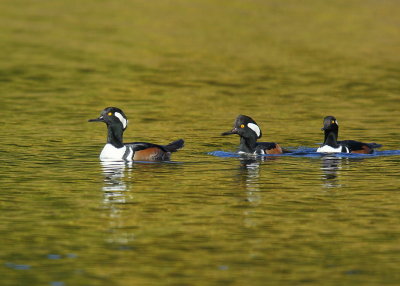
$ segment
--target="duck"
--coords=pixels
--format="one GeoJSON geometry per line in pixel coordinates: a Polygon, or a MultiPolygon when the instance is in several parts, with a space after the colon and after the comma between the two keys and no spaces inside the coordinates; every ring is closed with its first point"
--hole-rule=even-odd
{"type": "Polygon", "coordinates": [[[322,153],[349,153],[370,154],[374,152],[374,149],[382,147],[382,144],[372,143],[365,143],[353,140],[349,140],[337,141],[338,137],[338,133],[339,127],[337,119],[333,116],[326,116],[323,121],[323,126],[321,129],[324,133],[324,141],[322,145],[315,152],[322,153]]]}
{"type": "Polygon", "coordinates": [[[116,107],[106,107],[100,114],[98,118],[87,120],[90,122],[104,122],[107,126],[108,133],[107,138],[107,142],[103,148],[99,157],[101,161],[165,161],[170,159],[172,153],[177,151],[184,146],[184,140],[180,139],[172,142],[166,145],[161,145],[143,142],[123,143],[123,135],[128,125],[128,120],[124,112],[120,109],[116,107]]]}
{"type": "Polygon", "coordinates": [[[285,152],[278,143],[272,142],[258,142],[256,141],[262,137],[262,132],[259,126],[251,117],[244,115],[238,115],[235,120],[233,129],[229,131],[221,133],[222,136],[236,134],[240,136],[239,153],[243,153],[256,155],[273,154],[281,154],[285,152]]]}

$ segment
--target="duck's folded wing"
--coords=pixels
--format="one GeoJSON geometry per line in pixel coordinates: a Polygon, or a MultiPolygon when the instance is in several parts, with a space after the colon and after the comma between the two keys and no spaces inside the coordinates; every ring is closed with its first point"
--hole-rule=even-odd
{"type": "Polygon", "coordinates": [[[125,145],[132,149],[134,152],[139,151],[150,148],[158,148],[165,152],[169,152],[168,151],[164,146],[151,143],[143,142],[134,142],[130,143],[126,143],[125,145]]]}
{"type": "Polygon", "coordinates": [[[282,148],[279,145],[279,144],[272,142],[258,142],[256,145],[256,149],[259,150],[263,150],[261,151],[265,154],[282,154],[283,152],[282,148]]]}
{"type": "Polygon", "coordinates": [[[342,141],[338,141],[338,145],[339,144],[346,147],[353,153],[369,153],[373,152],[373,149],[382,147],[382,145],[381,144],[373,143],[366,143],[353,140],[344,140],[342,141]]]}

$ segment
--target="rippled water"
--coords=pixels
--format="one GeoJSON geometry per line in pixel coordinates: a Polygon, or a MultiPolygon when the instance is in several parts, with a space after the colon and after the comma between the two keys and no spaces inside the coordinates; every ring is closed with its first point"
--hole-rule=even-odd
{"type": "Polygon", "coordinates": [[[0,102],[2,107],[0,161],[0,263],[1,285],[391,285],[399,285],[400,229],[399,158],[400,44],[400,6],[397,1],[284,1],[85,1],[79,4],[68,1],[7,1],[0,2],[0,102]],[[180,137],[186,140],[185,148],[172,156],[172,161],[160,163],[103,164],[97,159],[106,138],[105,125],[86,122],[107,106],[121,107],[129,118],[129,126],[124,137],[126,141],[145,141],[164,144],[180,137]],[[279,156],[243,157],[234,154],[240,139],[219,135],[230,129],[238,113],[252,116],[262,128],[264,141],[275,141],[296,153],[279,156]],[[336,115],[340,124],[340,138],[382,143],[385,147],[371,155],[346,155],[322,156],[313,152],[323,139],[322,120],[325,115],[336,115]]]}

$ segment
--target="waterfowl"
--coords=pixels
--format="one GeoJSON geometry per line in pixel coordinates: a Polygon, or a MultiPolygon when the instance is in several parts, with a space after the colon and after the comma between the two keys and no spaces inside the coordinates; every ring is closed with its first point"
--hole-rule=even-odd
{"type": "Polygon", "coordinates": [[[184,140],[180,139],[172,142],[166,145],[159,145],[151,143],[141,142],[123,143],[123,134],[128,125],[128,119],[121,109],[114,107],[108,107],[103,110],[98,118],[89,120],[89,122],[102,122],[106,123],[108,132],[106,144],[102,150],[100,156],[100,161],[158,161],[169,160],[172,152],[176,152],[184,146],[184,140]]]}
{"type": "Polygon", "coordinates": [[[372,143],[365,143],[353,140],[349,140],[337,141],[338,137],[338,133],[339,127],[337,119],[333,116],[326,116],[323,122],[324,126],[320,129],[324,131],[324,141],[322,145],[317,149],[317,152],[324,153],[354,153],[369,154],[373,153],[374,149],[382,147],[382,144],[372,143]]]}
{"type": "Polygon", "coordinates": [[[260,154],[282,154],[284,151],[278,143],[272,142],[258,142],[256,141],[262,137],[262,132],[259,126],[251,117],[244,115],[238,115],[235,121],[233,129],[229,131],[223,133],[220,135],[229,135],[236,134],[240,136],[239,153],[260,154]]]}

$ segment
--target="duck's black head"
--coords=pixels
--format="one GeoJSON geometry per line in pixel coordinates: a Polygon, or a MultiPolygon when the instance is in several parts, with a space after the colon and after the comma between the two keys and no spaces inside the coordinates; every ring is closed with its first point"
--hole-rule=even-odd
{"type": "Polygon", "coordinates": [[[256,140],[262,137],[262,133],[261,130],[258,125],[251,117],[244,115],[239,115],[236,119],[234,124],[234,128],[230,131],[225,132],[220,135],[226,135],[237,134],[242,137],[245,138],[253,138],[256,140]]]}
{"type": "Polygon", "coordinates": [[[337,147],[338,145],[337,141],[338,137],[338,128],[339,130],[338,122],[334,116],[325,116],[323,124],[325,125],[320,129],[325,132],[324,133],[324,144],[322,145],[328,145],[333,147],[337,147]]]}
{"type": "Polygon", "coordinates": [[[338,131],[338,123],[337,119],[333,116],[326,116],[324,119],[323,124],[325,125],[320,129],[323,131],[338,131]]]}
{"type": "Polygon", "coordinates": [[[98,118],[94,119],[90,119],[89,122],[103,122],[107,124],[108,131],[107,142],[118,148],[123,147],[123,132],[127,127],[128,121],[124,113],[121,109],[114,107],[108,107],[103,110],[98,118]]]}
{"type": "Polygon", "coordinates": [[[112,126],[116,127],[120,126],[121,127],[123,131],[127,128],[128,122],[127,118],[122,110],[118,108],[114,107],[108,107],[103,110],[98,118],[94,119],[90,119],[89,122],[105,122],[108,126],[112,126]]]}

